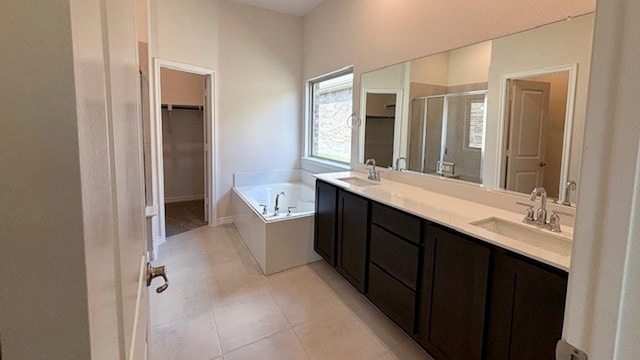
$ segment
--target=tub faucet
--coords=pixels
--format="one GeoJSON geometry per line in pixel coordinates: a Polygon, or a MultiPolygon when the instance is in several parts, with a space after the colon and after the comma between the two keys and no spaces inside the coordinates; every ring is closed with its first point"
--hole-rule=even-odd
{"type": "Polygon", "coordinates": [[[537,187],[532,190],[530,201],[535,201],[538,195],[541,197],[541,205],[537,212],[537,216],[535,220],[536,225],[541,226],[547,226],[547,216],[546,203],[547,193],[545,187],[537,187]]]}
{"type": "Polygon", "coordinates": [[[399,166],[401,160],[404,161],[405,165],[405,169],[406,169],[407,161],[406,157],[400,157],[396,159],[395,164],[395,171],[400,171],[404,170],[399,166]]]}
{"type": "Polygon", "coordinates": [[[371,158],[367,160],[366,159],[365,166],[372,165],[372,168],[369,170],[368,175],[368,179],[371,180],[376,181],[380,181],[380,176],[378,171],[376,171],[376,164],[375,159],[371,158]]]}
{"type": "Polygon", "coordinates": [[[274,216],[280,215],[279,214],[279,200],[280,196],[285,197],[285,195],[284,191],[282,191],[276,195],[275,199],[274,216]]]}
{"type": "Polygon", "coordinates": [[[561,202],[561,205],[571,206],[570,198],[571,194],[571,192],[576,190],[576,182],[574,181],[568,181],[565,186],[564,202],[561,202]]]}

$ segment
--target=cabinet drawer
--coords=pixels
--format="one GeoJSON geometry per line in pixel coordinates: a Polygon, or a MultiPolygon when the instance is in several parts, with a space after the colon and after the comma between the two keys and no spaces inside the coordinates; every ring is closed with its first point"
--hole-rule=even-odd
{"type": "Polygon", "coordinates": [[[376,264],[397,279],[415,291],[417,287],[418,261],[419,255],[419,247],[402,239],[374,224],[371,228],[370,261],[376,264]]]}
{"type": "Polygon", "coordinates": [[[417,244],[420,244],[420,230],[421,220],[413,216],[387,206],[376,203],[374,203],[372,209],[372,222],[381,226],[400,236],[417,244]]]}
{"type": "Polygon", "coordinates": [[[409,334],[414,334],[415,293],[398,281],[394,279],[381,270],[375,264],[371,264],[369,271],[369,289],[366,296],[384,312],[388,316],[409,334]]]}

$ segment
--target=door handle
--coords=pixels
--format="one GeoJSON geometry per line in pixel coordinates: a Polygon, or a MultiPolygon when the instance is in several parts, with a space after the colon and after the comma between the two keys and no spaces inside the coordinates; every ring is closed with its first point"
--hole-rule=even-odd
{"type": "Polygon", "coordinates": [[[156,289],[156,293],[161,293],[165,291],[168,287],[169,283],[166,273],[165,266],[152,267],[150,263],[147,263],[147,286],[150,286],[153,279],[157,277],[162,277],[164,280],[164,284],[157,288],[156,289]]]}
{"type": "Polygon", "coordinates": [[[547,164],[543,161],[542,160],[539,164],[540,167],[545,167],[547,164]]]}

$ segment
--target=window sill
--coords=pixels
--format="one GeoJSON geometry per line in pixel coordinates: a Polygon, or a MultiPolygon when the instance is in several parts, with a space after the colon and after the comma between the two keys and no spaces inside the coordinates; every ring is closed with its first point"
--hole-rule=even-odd
{"type": "Polygon", "coordinates": [[[301,167],[305,170],[309,171],[313,173],[328,172],[347,171],[351,170],[350,164],[346,164],[324,159],[312,157],[303,157],[301,160],[301,167]]]}

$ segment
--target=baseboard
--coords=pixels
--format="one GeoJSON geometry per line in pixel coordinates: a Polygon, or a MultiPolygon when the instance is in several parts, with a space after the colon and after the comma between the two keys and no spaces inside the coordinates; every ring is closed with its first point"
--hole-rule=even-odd
{"type": "Polygon", "coordinates": [[[167,197],[164,199],[166,204],[167,203],[171,203],[187,201],[200,200],[204,199],[204,195],[200,194],[202,195],[189,195],[185,196],[167,197]]]}
{"type": "Polygon", "coordinates": [[[231,216],[226,217],[218,218],[216,222],[216,225],[220,225],[231,224],[233,223],[233,217],[231,216]]]}

